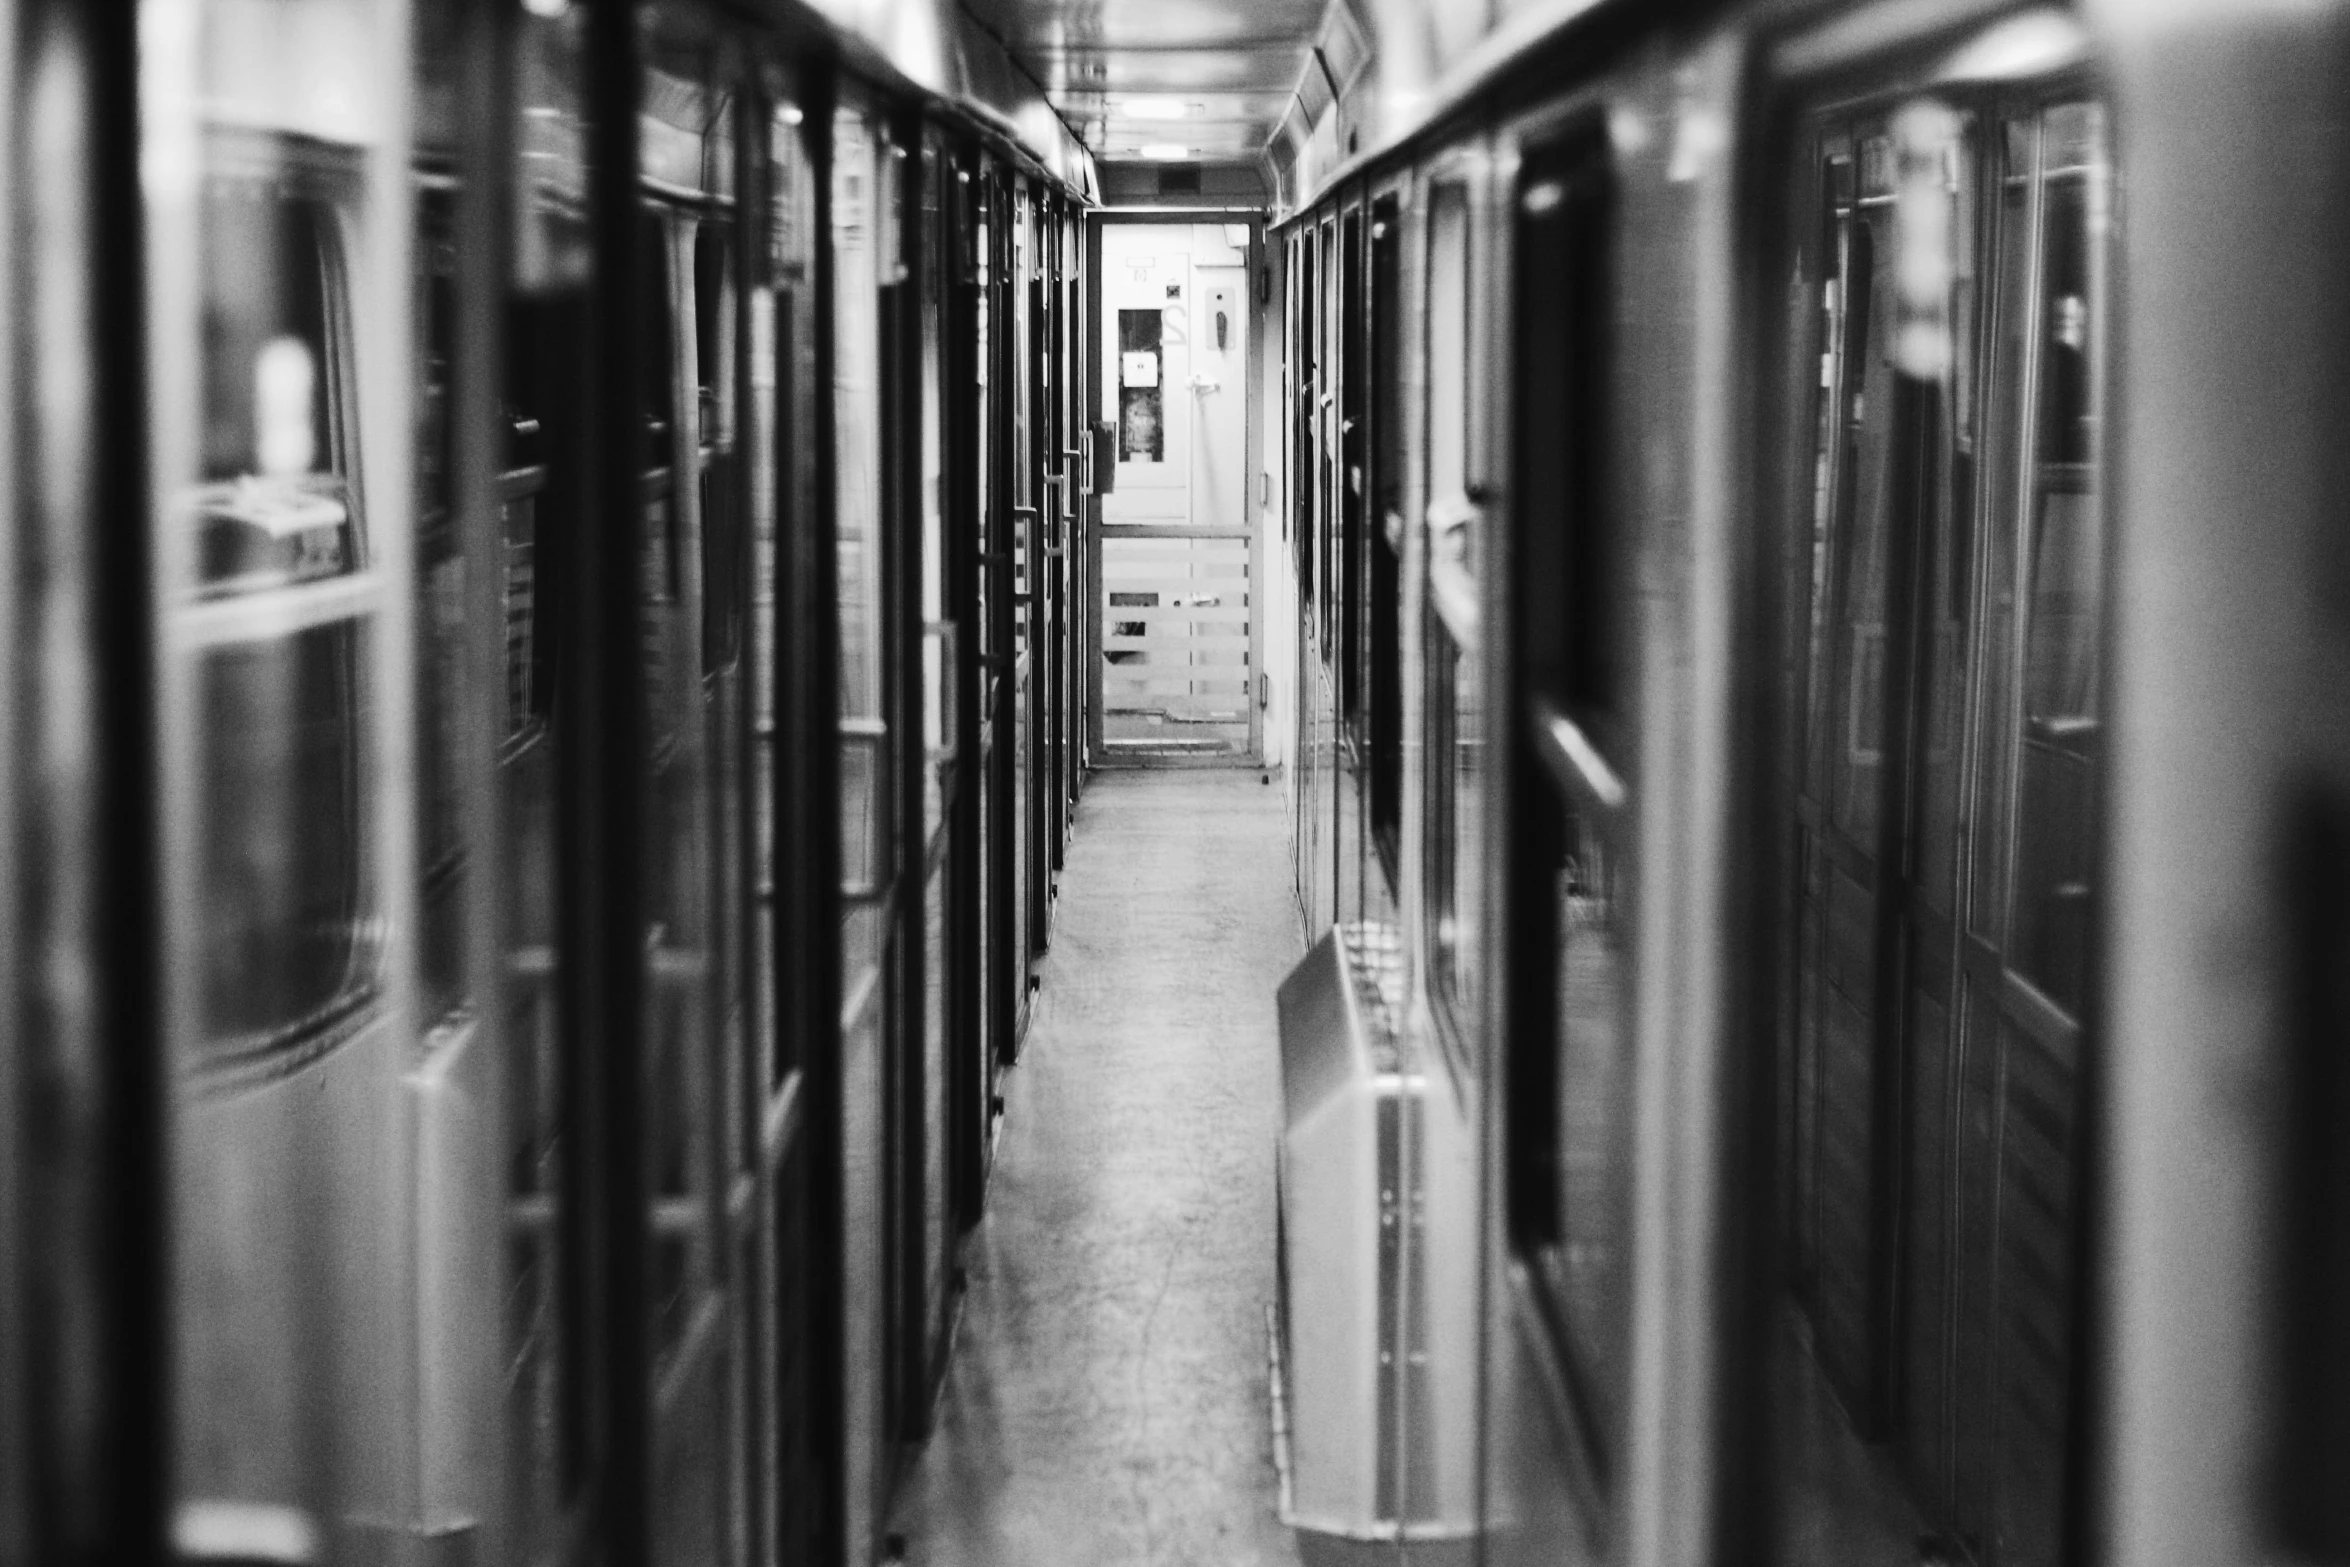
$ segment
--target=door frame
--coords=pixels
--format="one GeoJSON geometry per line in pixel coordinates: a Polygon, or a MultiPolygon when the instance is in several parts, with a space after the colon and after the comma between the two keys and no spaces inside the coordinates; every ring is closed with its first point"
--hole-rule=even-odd
{"type": "Polygon", "coordinates": [[[1262,381],[1269,300],[1268,211],[1263,205],[1099,208],[1085,213],[1086,274],[1084,279],[1089,430],[1098,422],[1099,409],[1091,394],[1103,385],[1105,366],[1100,325],[1104,308],[1102,252],[1106,226],[1245,224],[1249,231],[1244,264],[1249,290],[1250,328],[1243,375],[1243,517],[1248,533],[1250,608],[1247,666],[1255,682],[1248,696],[1249,740],[1246,752],[1215,755],[1171,754],[1112,758],[1104,736],[1102,508],[1100,484],[1085,500],[1084,591],[1086,595],[1085,766],[1090,769],[1168,770],[1263,767],[1266,704],[1264,600],[1265,530],[1259,515],[1265,502],[1249,499],[1249,479],[1265,474],[1262,381]]]}

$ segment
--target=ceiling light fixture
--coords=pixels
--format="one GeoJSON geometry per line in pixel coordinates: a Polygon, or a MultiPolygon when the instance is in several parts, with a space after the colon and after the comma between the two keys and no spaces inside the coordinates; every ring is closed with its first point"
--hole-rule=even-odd
{"type": "Polygon", "coordinates": [[[1159,121],[1180,120],[1190,115],[1193,107],[1182,99],[1167,97],[1140,97],[1120,100],[1115,107],[1115,112],[1132,119],[1159,121]]]}
{"type": "Polygon", "coordinates": [[[1164,161],[1184,161],[1192,156],[1191,148],[1178,144],[1147,144],[1139,148],[1139,155],[1145,159],[1164,161]]]}

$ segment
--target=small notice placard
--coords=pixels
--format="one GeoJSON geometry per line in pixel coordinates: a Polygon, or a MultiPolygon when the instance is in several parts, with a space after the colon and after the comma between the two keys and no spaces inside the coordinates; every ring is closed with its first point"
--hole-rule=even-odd
{"type": "Polygon", "coordinates": [[[1150,388],[1159,385],[1159,355],[1153,351],[1143,350],[1122,353],[1121,385],[1130,388],[1150,388]]]}

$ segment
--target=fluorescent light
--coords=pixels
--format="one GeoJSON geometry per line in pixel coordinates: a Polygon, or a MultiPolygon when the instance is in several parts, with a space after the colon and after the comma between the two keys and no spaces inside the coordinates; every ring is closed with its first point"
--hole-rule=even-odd
{"type": "Polygon", "coordinates": [[[1113,111],[1131,119],[1163,121],[1181,120],[1190,114],[1191,106],[1181,99],[1168,97],[1139,97],[1120,100],[1113,111]]]}
{"type": "Polygon", "coordinates": [[[1139,148],[1139,155],[1145,159],[1165,161],[1183,161],[1192,157],[1192,150],[1187,146],[1176,144],[1148,144],[1139,148]]]}

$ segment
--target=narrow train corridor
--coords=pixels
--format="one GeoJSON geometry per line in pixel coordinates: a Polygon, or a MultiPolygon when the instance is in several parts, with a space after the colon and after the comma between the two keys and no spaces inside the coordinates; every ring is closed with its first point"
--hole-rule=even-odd
{"type": "Polygon", "coordinates": [[[1265,1308],[1275,1297],[1273,1157],[1280,1099],[1274,989],[1300,952],[1281,792],[1252,770],[1099,774],[1088,788],[1073,837],[1035,1019],[1018,1065],[1005,1079],[1007,1106],[986,1216],[965,1247],[969,1292],[937,1429],[901,1487],[893,1523],[918,1567],[1192,1564],[1239,1567],[1297,1561],[1289,1532],[1278,1524],[1267,1404],[1265,1308]]]}

